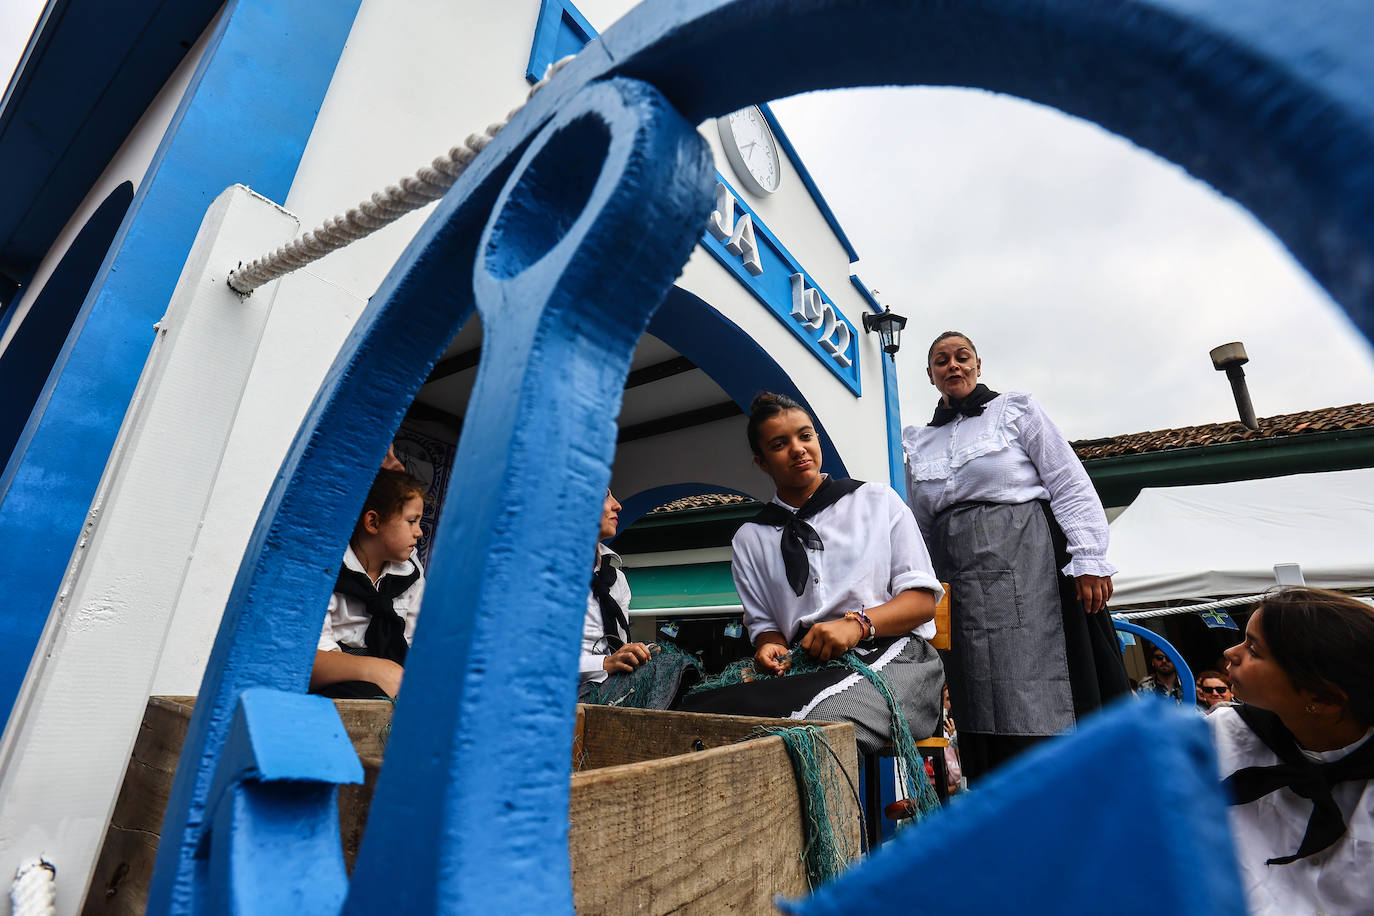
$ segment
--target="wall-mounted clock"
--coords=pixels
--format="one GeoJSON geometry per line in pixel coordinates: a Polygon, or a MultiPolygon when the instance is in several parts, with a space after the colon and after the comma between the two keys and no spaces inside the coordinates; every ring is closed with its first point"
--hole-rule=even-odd
{"type": "Polygon", "coordinates": [[[717,119],[718,132],[727,158],[733,170],[745,188],[756,195],[769,195],[778,189],[781,172],[778,145],[760,109],[756,106],[749,106],[717,119]]]}

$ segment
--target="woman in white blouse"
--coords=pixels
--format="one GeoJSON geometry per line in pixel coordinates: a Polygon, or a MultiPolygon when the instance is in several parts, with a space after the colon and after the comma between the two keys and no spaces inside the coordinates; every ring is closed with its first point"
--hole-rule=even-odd
{"type": "Polygon", "coordinates": [[[818,662],[828,662],[851,650],[872,669],[882,673],[917,740],[932,735],[940,719],[941,663],[927,639],[933,636],[934,605],[943,593],[910,511],[890,486],[822,475],[820,441],[809,414],[787,396],[765,393],[754,399],[747,431],[755,465],[771,477],[777,494],[756,518],[740,527],[733,541],[732,571],[755,652],[752,668],[762,676],[746,684],[696,694],[682,708],[739,714],[852,721],[861,750],[874,751],[891,739],[889,708],[875,687],[860,675],[841,667],[774,678],[786,672],[794,645],[818,662]]]}
{"type": "Polygon", "coordinates": [[[1109,615],[1101,613],[1111,595],[1114,567],[1106,558],[1108,531],[1106,516],[1087,475],[1062,433],[1030,395],[1021,392],[995,393],[979,382],[982,364],[968,335],[952,331],[940,335],[929,349],[927,374],[941,396],[930,425],[904,429],[910,502],[940,578],[951,585],[951,648],[944,657],[961,738],[961,758],[966,776],[974,780],[1038,740],[1071,728],[1078,718],[1130,689],[1109,615]]]}
{"type": "Polygon", "coordinates": [[[1346,595],[1320,589],[1286,588],[1267,595],[1248,622],[1244,641],[1225,653],[1235,695],[1244,705],[1218,708],[1207,718],[1216,746],[1220,773],[1231,804],[1230,823],[1248,910],[1252,916],[1287,916],[1300,913],[1352,914],[1374,912],[1374,753],[1374,609],[1346,595]]]}

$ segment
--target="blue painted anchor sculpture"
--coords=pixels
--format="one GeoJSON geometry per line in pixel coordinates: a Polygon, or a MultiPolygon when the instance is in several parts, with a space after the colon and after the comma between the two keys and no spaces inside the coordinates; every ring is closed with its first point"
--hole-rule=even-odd
{"type": "MultiPolygon", "coordinates": [[[[572,910],[565,814],[571,737],[584,567],[615,444],[615,418],[633,347],[689,255],[712,207],[712,158],[693,125],[745,105],[814,89],[886,84],[975,86],[1022,96],[1092,120],[1174,161],[1252,210],[1369,334],[1374,328],[1374,64],[1365,45],[1374,9],[1356,1],[1324,5],[1321,18],[1296,16],[1281,0],[997,0],[694,0],[641,6],[584,49],[498,135],[440,203],[375,296],[337,360],[281,470],[245,556],[206,673],[169,804],[149,912],[257,912],[552,913],[572,910]],[[361,494],[430,367],[475,308],[485,326],[483,356],[457,456],[463,512],[446,515],[436,535],[436,565],[366,836],[351,881],[331,865],[306,888],[279,875],[316,869],[321,818],[266,820],[273,803],[256,801],[226,822],[223,808],[257,776],[253,767],[225,767],[235,731],[274,716],[307,682],[323,606],[361,494]],[[277,862],[215,852],[238,829],[275,845],[277,862]]],[[[884,903],[970,913],[967,898],[935,892],[940,884],[1052,888],[1029,877],[1057,856],[1058,894],[1016,898],[1021,913],[1099,912],[1110,890],[1113,910],[1152,911],[1240,913],[1234,874],[1225,869],[1188,881],[1192,861],[1166,847],[1145,870],[1104,868],[1110,842],[1129,842],[1127,811],[1113,812],[1116,768],[1141,781],[1179,830],[1225,845],[1200,724],[1141,707],[1119,712],[1042,752],[972,803],[956,807],[876,856],[803,911],[846,912],[884,903]]],[[[318,799],[320,779],[335,771],[286,754],[274,778],[318,799]]]]}

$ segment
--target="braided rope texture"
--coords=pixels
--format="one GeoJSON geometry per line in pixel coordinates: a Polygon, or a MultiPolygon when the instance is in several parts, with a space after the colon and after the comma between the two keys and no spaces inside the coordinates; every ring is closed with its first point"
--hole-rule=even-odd
{"type": "Polygon", "coordinates": [[[26,860],[17,871],[9,893],[12,916],[55,916],[55,866],[41,858],[26,860]]]}
{"type": "Polygon", "coordinates": [[[1220,609],[1258,603],[1266,595],[1260,594],[1243,596],[1199,604],[1170,608],[1165,608],[1126,613],[1113,613],[1112,618],[1127,621],[1220,609]]]}
{"type": "MultiPolygon", "coordinates": [[[[485,147],[522,108],[523,104],[509,112],[503,121],[488,125],[484,134],[470,134],[463,144],[432,160],[431,164],[372,195],[342,215],[329,218],[314,230],[230,273],[227,284],[236,292],[245,296],[262,286],[350,244],[441,198],[485,147]]],[[[549,66],[543,78],[530,89],[526,103],[571,59],[571,55],[549,66]]]]}

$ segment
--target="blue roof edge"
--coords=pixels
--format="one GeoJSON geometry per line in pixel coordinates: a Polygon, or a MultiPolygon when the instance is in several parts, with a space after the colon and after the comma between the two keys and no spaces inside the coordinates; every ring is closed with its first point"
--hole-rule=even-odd
{"type": "Polygon", "coordinates": [[[859,260],[859,256],[806,166],[769,105],[765,103],[758,105],[776,138],[797,171],[801,180],[818,208],[846,252],[851,263],[859,260]]]}

